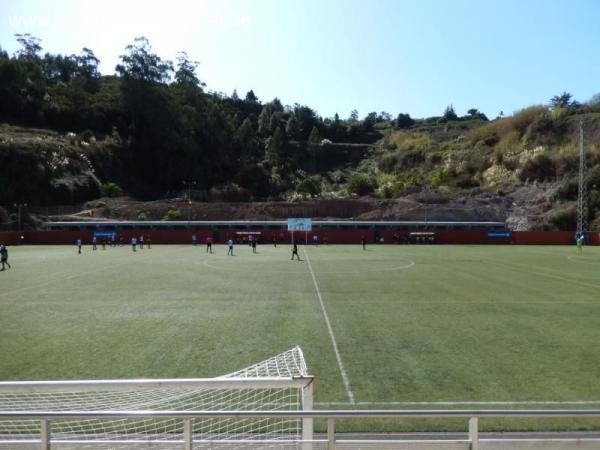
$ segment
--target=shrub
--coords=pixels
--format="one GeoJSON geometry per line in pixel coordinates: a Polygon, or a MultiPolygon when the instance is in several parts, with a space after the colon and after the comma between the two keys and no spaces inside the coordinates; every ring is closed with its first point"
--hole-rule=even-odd
{"type": "Polygon", "coordinates": [[[366,175],[356,173],[351,176],[348,182],[347,188],[349,193],[360,195],[365,195],[369,194],[373,192],[377,186],[376,181],[372,178],[366,175]]]}
{"type": "Polygon", "coordinates": [[[502,137],[496,145],[496,152],[503,155],[510,152],[513,152],[520,149],[521,146],[519,134],[517,131],[513,130],[502,137]]]}
{"type": "Polygon", "coordinates": [[[119,197],[124,195],[122,188],[115,183],[113,182],[105,182],[107,183],[103,183],[100,187],[100,192],[102,197],[119,197]]]}
{"type": "Polygon", "coordinates": [[[175,221],[180,220],[184,217],[181,211],[177,209],[171,209],[167,211],[167,213],[163,216],[162,220],[165,221],[175,221]]]}
{"type": "Polygon", "coordinates": [[[229,202],[242,202],[249,201],[251,197],[250,192],[246,189],[242,187],[235,183],[228,183],[223,185],[211,188],[210,192],[212,199],[219,200],[229,202]]]}
{"type": "Polygon", "coordinates": [[[378,185],[377,194],[384,198],[392,198],[398,195],[401,190],[404,186],[402,182],[395,176],[391,174],[384,173],[379,176],[378,181],[378,185]]]}
{"type": "Polygon", "coordinates": [[[435,187],[434,188],[438,187],[443,184],[447,183],[451,178],[451,174],[450,172],[443,169],[439,169],[435,171],[434,171],[431,177],[430,182],[431,187],[435,187]]]}
{"type": "Polygon", "coordinates": [[[545,181],[554,178],[556,173],[554,163],[552,159],[546,155],[542,154],[539,154],[526,162],[519,173],[519,177],[522,181],[529,180],[545,181]]]}
{"type": "Polygon", "coordinates": [[[297,184],[296,189],[297,192],[303,194],[313,197],[317,197],[321,194],[322,188],[321,183],[319,177],[315,176],[311,176],[305,178],[297,184]]]}
{"type": "Polygon", "coordinates": [[[90,143],[89,142],[94,138],[94,134],[91,130],[87,129],[82,132],[81,132],[79,136],[82,141],[90,143]]]}
{"type": "Polygon", "coordinates": [[[564,200],[573,201],[577,199],[578,193],[578,181],[576,178],[564,179],[559,186],[555,196],[556,200],[564,200]]]}
{"type": "MultiPolygon", "coordinates": [[[[140,221],[147,221],[148,219],[148,217],[146,213],[147,212],[141,211],[137,214],[137,220],[140,221]]],[[[163,220],[165,220],[165,219],[163,216],[163,220]]],[[[167,219],[166,220],[170,220],[168,219],[167,219]]],[[[168,213],[167,214],[168,216],[168,213]]]]}
{"type": "Polygon", "coordinates": [[[453,183],[458,187],[463,189],[467,189],[481,186],[480,185],[480,182],[474,173],[473,175],[466,171],[458,174],[457,175],[453,183]]]}
{"type": "Polygon", "coordinates": [[[559,209],[555,209],[549,216],[547,220],[550,225],[555,229],[562,230],[576,230],[577,214],[577,209],[575,205],[570,205],[559,209]]]}
{"type": "Polygon", "coordinates": [[[388,139],[388,146],[400,150],[398,151],[421,150],[426,150],[430,148],[434,145],[434,141],[428,134],[404,132],[392,132],[388,139]]]}

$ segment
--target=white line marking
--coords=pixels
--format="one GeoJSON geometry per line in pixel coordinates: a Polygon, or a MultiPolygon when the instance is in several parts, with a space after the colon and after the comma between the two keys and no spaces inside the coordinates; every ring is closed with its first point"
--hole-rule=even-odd
{"type": "Polygon", "coordinates": [[[320,305],[327,327],[332,342],[338,365],[340,371],[347,395],[350,401],[350,404],[355,404],[354,394],[351,389],[349,379],[344,367],[338,347],[324,304],[310,260],[305,247],[303,249],[307,262],[317,294],[320,305]]]}
{"type": "Polygon", "coordinates": [[[544,401],[460,401],[454,402],[450,401],[428,402],[351,402],[316,402],[315,406],[403,406],[451,406],[474,405],[595,405],[600,404],[600,400],[550,401],[544,401]]]}
{"type": "Polygon", "coordinates": [[[578,256],[572,255],[567,257],[568,260],[574,262],[581,262],[581,261],[589,263],[600,263],[600,260],[589,258],[587,258],[582,256],[578,256]]]}
{"type": "MultiPolygon", "coordinates": [[[[369,272],[397,271],[412,268],[416,263],[410,259],[406,259],[407,263],[408,264],[389,267],[370,269],[360,269],[356,271],[320,271],[320,274],[331,274],[335,275],[352,274],[361,274],[369,272]]],[[[209,263],[208,260],[203,260],[203,265],[218,270],[223,270],[224,268],[209,263]]],[[[233,271],[246,273],[249,269],[232,269],[228,268],[227,270],[228,272],[233,271]]],[[[269,272],[290,273],[290,271],[286,270],[275,270],[269,267],[269,272]]],[[[257,270],[261,271],[265,269],[259,266],[257,270]]],[[[190,263],[186,260],[181,260],[181,262],[190,263]]]]}

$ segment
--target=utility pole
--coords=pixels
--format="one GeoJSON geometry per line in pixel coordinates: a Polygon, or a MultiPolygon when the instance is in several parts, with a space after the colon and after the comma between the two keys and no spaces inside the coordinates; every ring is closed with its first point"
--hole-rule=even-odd
{"type": "Polygon", "coordinates": [[[581,233],[585,232],[587,228],[588,214],[587,183],[587,175],[586,160],[583,142],[583,124],[581,120],[579,123],[579,179],[578,192],[577,215],[577,232],[581,233]]]}
{"type": "Polygon", "coordinates": [[[191,195],[191,188],[196,185],[196,181],[183,181],[183,184],[188,187],[187,188],[188,194],[187,192],[188,213],[187,217],[188,225],[189,227],[189,223],[191,219],[191,208],[192,204],[191,195]]]}
{"type": "Polygon", "coordinates": [[[17,218],[18,216],[18,230],[20,233],[22,229],[21,224],[21,212],[22,208],[28,207],[26,203],[18,203],[20,204],[15,203],[14,205],[15,209],[16,207],[18,212],[17,218]]]}

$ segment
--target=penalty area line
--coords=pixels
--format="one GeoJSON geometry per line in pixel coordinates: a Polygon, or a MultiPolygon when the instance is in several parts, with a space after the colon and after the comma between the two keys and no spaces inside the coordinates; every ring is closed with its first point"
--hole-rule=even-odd
{"type": "Polygon", "coordinates": [[[303,247],[304,254],[309,268],[317,295],[330,337],[344,385],[348,398],[350,402],[347,404],[354,405],[355,403],[354,395],[350,386],[349,378],[344,367],[333,330],[326,310],[324,304],[322,297],[309,257],[305,247],[303,247]]]}

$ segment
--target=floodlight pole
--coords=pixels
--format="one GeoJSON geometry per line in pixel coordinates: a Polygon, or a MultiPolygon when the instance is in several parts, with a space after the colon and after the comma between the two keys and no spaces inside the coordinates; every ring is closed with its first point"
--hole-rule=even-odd
{"type": "Polygon", "coordinates": [[[579,177],[578,192],[577,215],[577,231],[579,234],[584,233],[587,227],[588,209],[587,195],[586,160],[583,142],[583,124],[581,120],[579,123],[579,177]]]}
{"type": "Polygon", "coordinates": [[[14,205],[15,209],[16,207],[18,212],[17,218],[18,216],[18,231],[20,232],[22,228],[21,225],[21,212],[22,208],[28,207],[26,203],[19,204],[15,203],[14,205]]]}
{"type": "Polygon", "coordinates": [[[189,228],[189,223],[191,219],[191,187],[196,185],[196,181],[183,181],[183,184],[188,187],[187,188],[188,193],[187,197],[188,207],[188,212],[187,216],[188,226],[189,228]]]}

